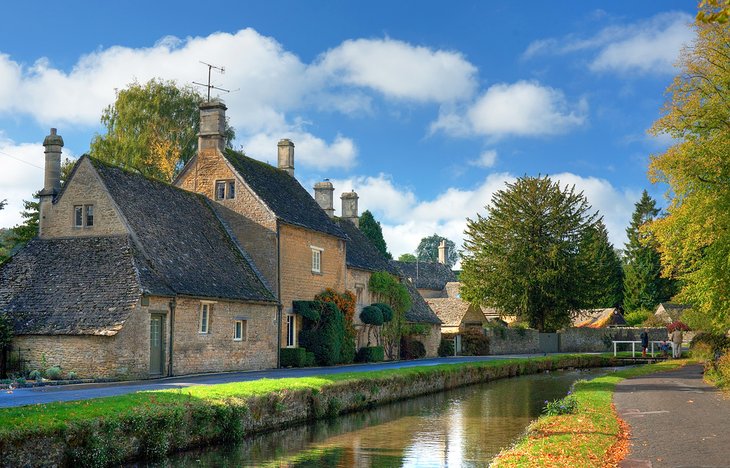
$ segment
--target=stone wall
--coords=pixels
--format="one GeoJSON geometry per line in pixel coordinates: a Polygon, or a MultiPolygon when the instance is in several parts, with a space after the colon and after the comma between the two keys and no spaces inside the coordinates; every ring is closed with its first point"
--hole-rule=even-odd
{"type": "Polygon", "coordinates": [[[220,301],[211,304],[208,334],[199,333],[201,306],[200,300],[190,298],[178,299],[175,314],[173,349],[173,371],[175,375],[206,372],[217,372],[239,370],[250,370],[276,367],[277,359],[276,325],[277,309],[276,305],[263,305],[247,303],[220,301]],[[239,319],[246,320],[246,333],[242,341],[234,341],[235,321],[239,319]]]}
{"type": "Polygon", "coordinates": [[[503,354],[530,354],[539,352],[539,334],[536,330],[530,329],[490,328],[484,331],[490,342],[489,344],[490,354],[500,355],[503,354]]]}
{"type": "Polygon", "coordinates": [[[426,350],[426,357],[437,357],[438,353],[438,349],[441,339],[441,329],[440,325],[436,324],[418,324],[430,327],[429,328],[429,332],[426,336],[422,335],[416,336],[414,338],[423,343],[426,350]]]}
{"type": "MultiPolygon", "coordinates": [[[[560,331],[559,336],[559,348],[561,352],[602,352],[613,351],[611,340],[624,341],[639,341],[641,331],[645,328],[633,327],[601,328],[600,329],[582,327],[578,328],[570,328],[560,331]]],[[[665,328],[648,328],[649,336],[650,341],[659,341],[667,338],[668,334],[665,328]]],[[[640,349],[637,344],[637,349],[640,349]]]]}
{"type": "Polygon", "coordinates": [[[42,238],[115,235],[128,233],[120,215],[95,170],[87,158],[80,165],[56,202],[50,205],[50,210],[46,211],[45,218],[42,222],[43,227],[41,234],[42,238]],[[74,224],[74,205],[94,205],[94,221],[93,226],[76,228],[74,224]]]}

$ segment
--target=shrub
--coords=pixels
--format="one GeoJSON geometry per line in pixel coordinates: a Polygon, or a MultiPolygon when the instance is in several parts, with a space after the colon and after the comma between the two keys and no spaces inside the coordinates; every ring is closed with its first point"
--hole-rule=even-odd
{"type": "Polygon", "coordinates": [[[442,357],[453,356],[454,354],[454,344],[453,339],[447,339],[442,337],[438,349],[438,356],[442,357]]]}
{"type": "Polygon", "coordinates": [[[339,293],[331,288],[327,288],[322,292],[314,297],[316,301],[330,302],[334,303],[343,315],[344,319],[345,334],[343,340],[343,346],[341,352],[341,358],[340,362],[344,364],[353,363],[356,353],[356,346],[357,332],[353,324],[353,320],[356,309],[356,295],[350,291],[346,291],[343,293],[339,293]]]}
{"type": "Polygon", "coordinates": [[[668,332],[671,333],[677,329],[683,331],[689,331],[690,329],[688,326],[678,319],[677,321],[670,323],[667,327],[668,332]]]}
{"type": "Polygon", "coordinates": [[[306,350],[305,355],[303,367],[312,367],[316,365],[316,360],[315,355],[313,352],[307,351],[306,350]]]}
{"type": "Polygon", "coordinates": [[[34,370],[30,372],[28,376],[28,379],[32,380],[39,381],[42,379],[42,375],[40,371],[38,370],[34,370]]]}
{"type": "Polygon", "coordinates": [[[692,340],[690,344],[690,350],[692,357],[704,361],[710,361],[714,360],[716,355],[719,355],[724,353],[730,349],[730,338],[722,334],[710,333],[698,333],[692,340]]]}
{"type": "Polygon", "coordinates": [[[68,373],[68,379],[72,380],[76,380],[78,377],[76,373],[72,371],[68,373]]]}
{"type": "Polygon", "coordinates": [[[374,305],[370,305],[363,308],[360,314],[361,321],[365,324],[370,325],[379,326],[384,323],[384,319],[382,311],[380,308],[374,305]]]}
{"type": "Polygon", "coordinates": [[[654,314],[650,314],[648,318],[643,322],[642,326],[650,328],[655,327],[665,327],[667,324],[654,314]]]}
{"type": "Polygon", "coordinates": [[[51,380],[59,380],[61,377],[62,372],[59,366],[53,366],[53,367],[49,367],[45,372],[46,377],[51,380]]]}
{"type": "Polygon", "coordinates": [[[394,312],[392,308],[388,304],[382,303],[375,303],[371,305],[377,307],[381,311],[383,319],[383,323],[387,323],[393,320],[394,312]]]}
{"type": "Polygon", "coordinates": [[[306,319],[304,325],[305,329],[299,333],[299,341],[301,346],[314,353],[316,363],[323,366],[329,366],[340,363],[342,359],[342,348],[345,335],[344,316],[333,302],[309,301],[315,303],[319,307],[320,319],[316,322],[306,319]]]}
{"type": "Polygon", "coordinates": [[[380,362],[384,360],[384,348],[381,346],[373,346],[371,347],[364,347],[360,348],[357,354],[357,362],[380,362]]]}
{"type": "Polygon", "coordinates": [[[403,336],[401,339],[401,344],[400,355],[401,359],[409,360],[422,358],[426,356],[426,351],[425,347],[423,343],[411,337],[403,336]]]}
{"type": "Polygon", "coordinates": [[[560,400],[554,400],[550,402],[546,400],[545,402],[545,406],[542,411],[544,415],[551,416],[570,414],[575,413],[578,407],[577,399],[569,392],[568,396],[560,400]]]}
{"type": "Polygon", "coordinates": [[[306,349],[302,348],[281,348],[280,351],[280,363],[281,367],[306,367],[306,349]]]}
{"type": "Polygon", "coordinates": [[[633,327],[638,327],[648,320],[651,313],[646,310],[639,310],[631,312],[625,314],[624,317],[626,321],[628,326],[633,327]]]}
{"type": "Polygon", "coordinates": [[[480,356],[489,354],[489,339],[481,330],[469,329],[462,334],[462,355],[471,356],[480,356]]]}
{"type": "Polygon", "coordinates": [[[730,351],[728,351],[719,358],[715,364],[716,372],[717,377],[716,378],[718,385],[724,387],[730,386],[730,351]]]}
{"type": "Polygon", "coordinates": [[[298,314],[305,318],[313,322],[318,322],[321,317],[320,309],[321,311],[321,301],[293,301],[293,311],[298,314]]]}

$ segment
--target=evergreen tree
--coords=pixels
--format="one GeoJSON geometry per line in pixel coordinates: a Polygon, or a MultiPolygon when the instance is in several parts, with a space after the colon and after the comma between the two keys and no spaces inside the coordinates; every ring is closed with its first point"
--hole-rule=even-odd
{"type": "Polygon", "coordinates": [[[590,214],[591,208],[582,192],[577,194],[574,188],[563,187],[546,177],[523,177],[493,195],[486,218],[478,214],[476,220],[468,219],[464,248],[461,278],[461,297],[471,303],[493,307],[505,315],[515,315],[541,331],[556,330],[568,324],[572,313],[586,306],[594,295],[583,271],[585,263],[581,250],[589,229],[595,228],[597,214],[590,214]]]}
{"type": "Polygon", "coordinates": [[[359,218],[359,227],[362,232],[387,259],[392,259],[392,255],[388,252],[386,243],[383,236],[380,222],[376,220],[370,211],[366,209],[359,218]]]}
{"type": "Polygon", "coordinates": [[[656,242],[652,234],[646,230],[646,225],[656,218],[660,211],[656,206],[655,202],[644,189],[641,199],[635,204],[635,210],[632,216],[632,220],[626,231],[628,239],[625,249],[624,307],[626,311],[630,312],[642,309],[652,310],[661,302],[668,300],[673,294],[673,285],[671,281],[661,277],[661,264],[656,242]]]}
{"type": "Polygon", "coordinates": [[[438,249],[441,241],[445,241],[447,252],[446,265],[451,267],[458,261],[458,254],[456,251],[456,247],[454,242],[435,233],[433,235],[422,238],[416,250],[416,255],[419,261],[432,262],[439,262],[438,249]]]}
{"type": "Polygon", "coordinates": [[[415,263],[418,261],[417,260],[416,256],[410,253],[405,253],[400,256],[399,255],[398,261],[408,263],[415,263]]]}
{"type": "Polygon", "coordinates": [[[587,289],[590,293],[588,297],[588,307],[595,308],[617,307],[623,304],[623,269],[621,260],[608,238],[608,232],[602,220],[598,220],[596,225],[588,228],[581,247],[581,252],[585,267],[584,267],[587,289]]]}

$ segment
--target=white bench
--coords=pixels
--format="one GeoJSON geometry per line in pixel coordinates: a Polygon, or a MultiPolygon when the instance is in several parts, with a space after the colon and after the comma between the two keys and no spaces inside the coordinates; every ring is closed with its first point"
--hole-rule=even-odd
{"type": "MultiPolygon", "coordinates": [[[[636,344],[641,345],[641,341],[627,341],[615,340],[612,341],[613,345],[613,352],[615,357],[617,354],[617,344],[632,344],[632,357],[635,357],[636,352],[636,344]]],[[[662,343],[662,341],[649,341],[651,357],[654,357],[654,346],[655,342],[658,345],[662,343]]],[[[666,341],[667,344],[670,345],[672,352],[672,356],[674,353],[674,343],[670,341],[666,341]]]]}

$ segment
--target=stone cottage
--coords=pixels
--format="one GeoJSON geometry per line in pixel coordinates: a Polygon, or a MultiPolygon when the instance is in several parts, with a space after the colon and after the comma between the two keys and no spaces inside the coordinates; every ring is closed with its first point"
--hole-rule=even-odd
{"type": "Polygon", "coordinates": [[[443,242],[439,249],[439,262],[409,262],[393,261],[397,268],[401,271],[403,275],[411,280],[423,298],[427,298],[447,297],[446,284],[450,282],[457,282],[456,276],[453,270],[445,263],[446,255],[446,247],[443,242]]]}
{"type": "MultiPolygon", "coordinates": [[[[356,296],[356,313],[354,319],[354,325],[359,332],[363,326],[359,313],[364,307],[379,300],[369,289],[370,275],[375,272],[387,272],[399,278],[407,287],[413,304],[405,314],[406,323],[420,325],[429,330],[427,334],[414,337],[425,345],[427,356],[436,356],[440,339],[440,321],[413,286],[401,274],[394,264],[384,257],[366,236],[359,230],[358,195],[354,191],[341,193],[341,218],[334,217],[333,198],[334,187],[330,181],[326,180],[314,185],[315,199],[323,209],[343,231],[347,236],[346,268],[348,289],[353,290],[356,296]]],[[[358,348],[367,345],[367,337],[362,333],[358,333],[358,348]]]]}
{"type": "Polygon", "coordinates": [[[0,309],[10,314],[15,330],[14,347],[19,348],[30,369],[56,365],[81,377],[143,378],[203,372],[269,368],[277,364],[277,300],[260,273],[256,270],[242,246],[229,233],[229,225],[246,222],[229,215],[224,221],[206,198],[84,156],[77,163],[62,189],[59,181],[62,138],[53,129],[44,142],[46,150],[45,186],[40,195],[40,235],[0,267],[0,309]]]}
{"type": "Polygon", "coordinates": [[[460,294],[461,283],[457,282],[447,282],[444,291],[446,297],[435,297],[425,299],[426,302],[436,314],[442,322],[441,333],[458,333],[462,332],[468,328],[473,328],[482,329],[485,324],[491,320],[500,319],[499,313],[494,309],[471,304],[461,299],[460,294]]]}
{"type": "Polygon", "coordinates": [[[278,168],[248,157],[241,153],[226,148],[224,135],[226,106],[221,102],[209,102],[201,105],[199,152],[186,165],[174,182],[176,186],[205,196],[213,202],[214,210],[261,271],[265,283],[280,302],[281,309],[277,318],[279,347],[297,347],[302,318],[293,312],[293,300],[311,300],[327,287],[343,293],[346,288],[346,235],[327,215],[294,177],[294,144],[285,138],[278,143],[278,168]]]}

